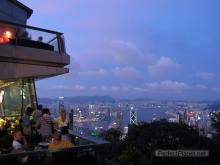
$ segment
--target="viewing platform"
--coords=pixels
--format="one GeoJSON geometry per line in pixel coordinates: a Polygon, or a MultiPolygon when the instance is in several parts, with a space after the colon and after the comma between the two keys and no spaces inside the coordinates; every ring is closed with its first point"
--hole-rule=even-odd
{"type": "Polygon", "coordinates": [[[66,73],[70,70],[64,66],[71,64],[70,63],[70,56],[66,52],[65,47],[65,43],[63,33],[58,32],[40,28],[31,26],[24,25],[0,20],[0,70],[2,71],[0,76],[0,80],[4,80],[22,78],[40,78],[49,77],[66,73]]]}
{"type": "Polygon", "coordinates": [[[69,146],[63,146],[58,149],[52,149],[51,145],[56,140],[51,138],[50,140],[46,141],[41,134],[37,133],[39,129],[31,118],[34,116],[29,116],[30,123],[25,126],[23,117],[29,113],[28,109],[36,110],[38,106],[37,93],[35,86],[35,80],[64,74],[69,72],[68,66],[70,63],[70,56],[66,53],[65,42],[63,33],[37,27],[26,25],[27,19],[32,15],[33,10],[16,0],[1,0],[0,11],[0,68],[1,72],[0,77],[0,160],[1,165],[17,164],[44,165],[55,165],[66,164],[64,165],[80,164],[103,165],[108,164],[105,159],[107,155],[105,153],[110,143],[100,138],[92,136],[83,132],[82,128],[78,129],[72,125],[72,129],[69,130],[69,134],[60,138],[62,144],[68,144],[63,142],[68,142],[69,146]],[[25,145],[24,130],[30,125],[32,130],[28,139],[28,143],[25,145]],[[19,143],[22,147],[18,148],[12,142],[19,143]],[[16,130],[20,131],[16,135],[16,130]],[[23,148],[24,150],[18,150],[23,148]]]}

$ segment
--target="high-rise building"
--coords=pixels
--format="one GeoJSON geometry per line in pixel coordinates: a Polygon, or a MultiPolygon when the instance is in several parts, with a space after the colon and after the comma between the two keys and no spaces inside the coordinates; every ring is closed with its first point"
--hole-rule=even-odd
{"type": "Polygon", "coordinates": [[[59,98],[59,111],[63,109],[64,109],[64,98],[65,97],[61,96],[59,98]]]}
{"type": "Polygon", "coordinates": [[[130,124],[137,124],[137,110],[136,112],[133,106],[131,107],[130,108],[130,124]]]}

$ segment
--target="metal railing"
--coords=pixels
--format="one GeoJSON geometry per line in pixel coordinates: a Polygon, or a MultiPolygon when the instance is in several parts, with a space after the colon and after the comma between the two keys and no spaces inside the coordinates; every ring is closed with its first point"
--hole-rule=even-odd
{"type": "Polygon", "coordinates": [[[0,163],[1,165],[16,164],[23,164],[23,163],[35,165],[59,165],[63,163],[66,165],[79,164],[83,164],[87,163],[92,164],[104,164],[105,162],[105,154],[103,154],[106,149],[110,143],[106,141],[101,142],[97,144],[94,140],[95,139],[83,138],[76,136],[78,135],[73,135],[73,137],[77,138],[80,142],[73,147],[61,149],[43,149],[37,150],[18,153],[16,153],[0,154],[0,163]]]}
{"type": "Polygon", "coordinates": [[[3,44],[10,44],[16,46],[21,46],[34,48],[47,50],[57,52],[61,54],[62,53],[66,53],[63,33],[62,33],[55,31],[45,29],[32,26],[24,25],[0,20],[0,45],[3,44]]]}
{"type": "Polygon", "coordinates": [[[81,134],[79,135],[84,135],[89,136],[87,135],[92,135],[92,133],[90,129],[88,128],[78,126],[74,125],[72,126],[73,128],[72,129],[74,133],[81,134]]]}
{"type": "MultiPolygon", "coordinates": [[[[105,159],[102,153],[106,146],[105,144],[90,144],[88,145],[76,146],[74,147],[62,149],[47,150],[47,149],[42,150],[38,151],[30,151],[26,152],[18,153],[0,154],[0,159],[1,165],[16,164],[23,164],[23,163],[35,165],[51,165],[60,164],[64,163],[65,165],[76,164],[83,164],[83,162],[87,160],[85,159],[91,159],[96,165],[98,161],[102,165],[105,159]]],[[[93,164],[90,162],[86,162],[91,164],[93,164]]]]}

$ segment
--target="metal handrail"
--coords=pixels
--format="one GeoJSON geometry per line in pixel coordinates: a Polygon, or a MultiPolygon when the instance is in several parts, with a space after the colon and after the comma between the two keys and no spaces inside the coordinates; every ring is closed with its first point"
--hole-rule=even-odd
{"type": "Polygon", "coordinates": [[[99,148],[107,145],[107,143],[102,143],[104,144],[92,144],[76,146],[67,148],[57,149],[44,149],[36,151],[29,151],[17,153],[0,154],[0,160],[6,158],[20,157],[25,156],[29,156],[41,154],[52,153],[58,153],[67,152],[78,151],[80,150],[92,148],[97,149],[99,148]]]}
{"type": "MultiPolygon", "coordinates": [[[[55,31],[50,30],[37,27],[21,24],[16,23],[3,20],[0,20],[0,24],[3,24],[17,28],[22,28],[35,31],[43,33],[42,32],[49,34],[55,35],[54,37],[47,42],[44,42],[42,43],[49,44],[54,41],[56,40],[57,41],[57,45],[58,51],[60,54],[65,53],[66,53],[65,49],[65,45],[64,40],[62,37],[63,37],[63,33],[55,31]]],[[[17,29],[14,35],[15,39],[14,42],[13,40],[15,47],[17,44],[18,40],[17,33],[17,29]]],[[[28,39],[34,41],[36,40],[28,39]]],[[[23,40],[22,42],[24,42],[23,40]]]]}
{"type": "Polygon", "coordinates": [[[90,139],[78,137],[83,141],[84,140],[88,140],[89,144],[77,145],[72,147],[59,149],[44,149],[29,151],[17,153],[8,153],[0,154],[0,159],[1,165],[6,165],[10,163],[17,164],[21,163],[19,161],[23,158],[28,158],[28,162],[26,163],[32,163],[36,165],[45,165],[60,164],[60,162],[64,161],[64,159],[68,161],[64,164],[72,164],[72,162],[75,162],[80,161],[80,157],[85,156],[93,156],[96,161],[100,163],[97,164],[103,164],[106,156],[107,155],[103,154],[106,149],[111,143],[103,140],[102,142],[96,143],[94,140],[90,141],[90,139]]]}
{"type": "Polygon", "coordinates": [[[21,24],[16,23],[2,20],[0,20],[0,24],[1,23],[17,26],[27,28],[35,30],[49,33],[63,35],[63,33],[51,30],[41,28],[33,26],[32,26],[21,24]]]}

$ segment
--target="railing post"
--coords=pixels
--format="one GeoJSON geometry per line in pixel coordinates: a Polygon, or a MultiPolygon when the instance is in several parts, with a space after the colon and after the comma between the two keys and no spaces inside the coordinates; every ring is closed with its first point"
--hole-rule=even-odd
{"type": "Polygon", "coordinates": [[[58,34],[56,34],[57,38],[58,48],[60,55],[61,53],[61,46],[60,35],[58,34]]]}
{"type": "Polygon", "coordinates": [[[65,52],[64,47],[64,43],[63,39],[62,39],[60,34],[55,35],[57,36],[58,46],[59,52],[60,54],[64,52],[65,52]]]}
{"type": "Polygon", "coordinates": [[[21,96],[21,112],[20,113],[22,117],[24,114],[24,97],[23,99],[24,95],[24,80],[22,80],[21,85],[22,85],[21,88],[21,92],[22,92],[20,96],[21,96]]]}

